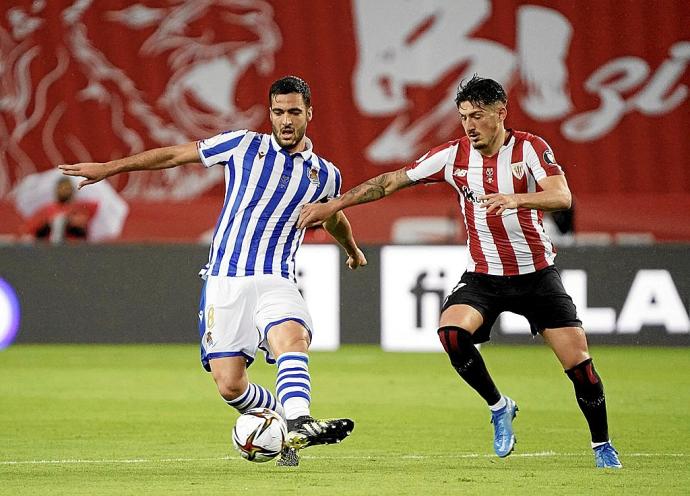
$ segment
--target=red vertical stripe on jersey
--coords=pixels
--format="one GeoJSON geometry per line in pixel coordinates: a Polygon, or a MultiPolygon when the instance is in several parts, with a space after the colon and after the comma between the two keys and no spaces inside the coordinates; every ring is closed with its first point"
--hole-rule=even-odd
{"type": "MultiPolygon", "coordinates": [[[[486,214],[486,220],[503,267],[503,275],[515,275],[519,274],[517,259],[515,253],[500,215],[495,215],[495,210],[486,214]]],[[[484,190],[487,194],[498,191],[497,178],[498,171],[497,164],[499,155],[498,153],[491,157],[483,157],[483,180],[484,190]],[[494,173],[486,174],[489,169],[492,169],[494,173]]]]}
{"type": "MultiPolygon", "coordinates": [[[[541,238],[532,221],[530,209],[519,208],[517,213],[518,217],[518,221],[531,252],[533,263],[536,269],[545,268],[548,264],[545,255],[545,249],[541,238]]],[[[527,176],[529,173],[527,167],[523,163],[523,176],[519,179],[512,173],[514,193],[528,193],[527,176]]],[[[512,152],[511,164],[523,162],[524,158],[524,151],[523,149],[524,141],[520,139],[516,139],[512,152]]]]}
{"type": "MultiPolygon", "coordinates": [[[[461,193],[458,200],[464,202],[464,207],[465,218],[467,225],[468,245],[471,257],[475,264],[475,272],[488,273],[488,264],[481,248],[481,244],[475,224],[475,204],[461,193]]],[[[469,164],[470,150],[470,145],[468,140],[462,139],[459,144],[454,165],[467,170],[469,164]]],[[[460,177],[453,175],[454,180],[462,192],[462,187],[469,188],[467,175],[460,177]]]]}

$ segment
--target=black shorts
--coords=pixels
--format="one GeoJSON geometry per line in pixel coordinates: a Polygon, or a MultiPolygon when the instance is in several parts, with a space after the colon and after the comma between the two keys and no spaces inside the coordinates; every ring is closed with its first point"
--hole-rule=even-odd
{"type": "Polygon", "coordinates": [[[490,330],[501,312],[509,311],[526,317],[530,325],[532,334],[537,334],[548,328],[581,327],[583,323],[578,319],[576,308],[571,298],[564,289],[559,272],[554,265],[532,273],[513,276],[499,276],[470,272],[465,272],[458,284],[444,302],[443,311],[452,305],[463,304],[471,306],[483,315],[483,324],[473,333],[473,341],[478,344],[490,340],[490,330]]]}

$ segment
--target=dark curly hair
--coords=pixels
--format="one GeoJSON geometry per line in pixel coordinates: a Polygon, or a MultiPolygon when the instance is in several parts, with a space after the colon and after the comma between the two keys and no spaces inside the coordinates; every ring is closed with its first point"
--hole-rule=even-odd
{"type": "Polygon", "coordinates": [[[480,77],[475,74],[469,81],[465,82],[464,80],[460,82],[455,98],[456,105],[458,108],[461,102],[467,101],[476,106],[483,107],[499,102],[506,104],[508,100],[506,93],[502,86],[494,80],[480,77]]]}
{"type": "Polygon", "coordinates": [[[302,79],[296,76],[289,75],[277,80],[272,84],[269,90],[269,106],[271,105],[274,95],[281,95],[293,93],[297,93],[301,94],[305,103],[306,107],[310,107],[311,103],[311,91],[309,85],[302,79]]]}

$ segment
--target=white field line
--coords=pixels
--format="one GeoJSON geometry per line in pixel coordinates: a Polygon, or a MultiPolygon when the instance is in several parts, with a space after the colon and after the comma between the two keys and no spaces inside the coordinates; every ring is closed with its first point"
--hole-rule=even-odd
{"type": "MultiPolygon", "coordinates": [[[[58,465],[81,464],[148,464],[181,463],[211,461],[239,461],[243,459],[238,456],[229,457],[198,458],[173,458],[151,459],[142,458],[126,459],[105,459],[99,460],[77,459],[49,460],[10,460],[0,461],[0,465],[58,465]]],[[[393,456],[383,454],[379,456],[374,455],[364,456],[301,456],[304,459],[341,460],[389,460],[393,459],[408,460],[443,459],[466,459],[497,458],[492,454],[450,454],[428,455],[417,455],[413,454],[393,456]]],[[[558,458],[591,456],[590,452],[572,453],[558,453],[550,451],[530,453],[514,453],[509,458],[558,458]]],[[[622,458],[639,457],[657,458],[672,457],[688,457],[690,454],[684,453],[622,453],[622,458]]]]}

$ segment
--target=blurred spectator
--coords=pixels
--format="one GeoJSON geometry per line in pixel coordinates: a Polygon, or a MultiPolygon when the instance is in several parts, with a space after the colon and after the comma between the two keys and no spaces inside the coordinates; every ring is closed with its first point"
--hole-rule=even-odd
{"type": "Polygon", "coordinates": [[[55,201],[43,206],[28,219],[23,229],[25,237],[31,237],[35,239],[48,241],[52,244],[58,244],[68,241],[86,241],[88,233],[89,225],[96,213],[99,205],[95,202],[82,200],[74,201],[74,187],[69,178],[60,178],[55,185],[55,201]]]}

